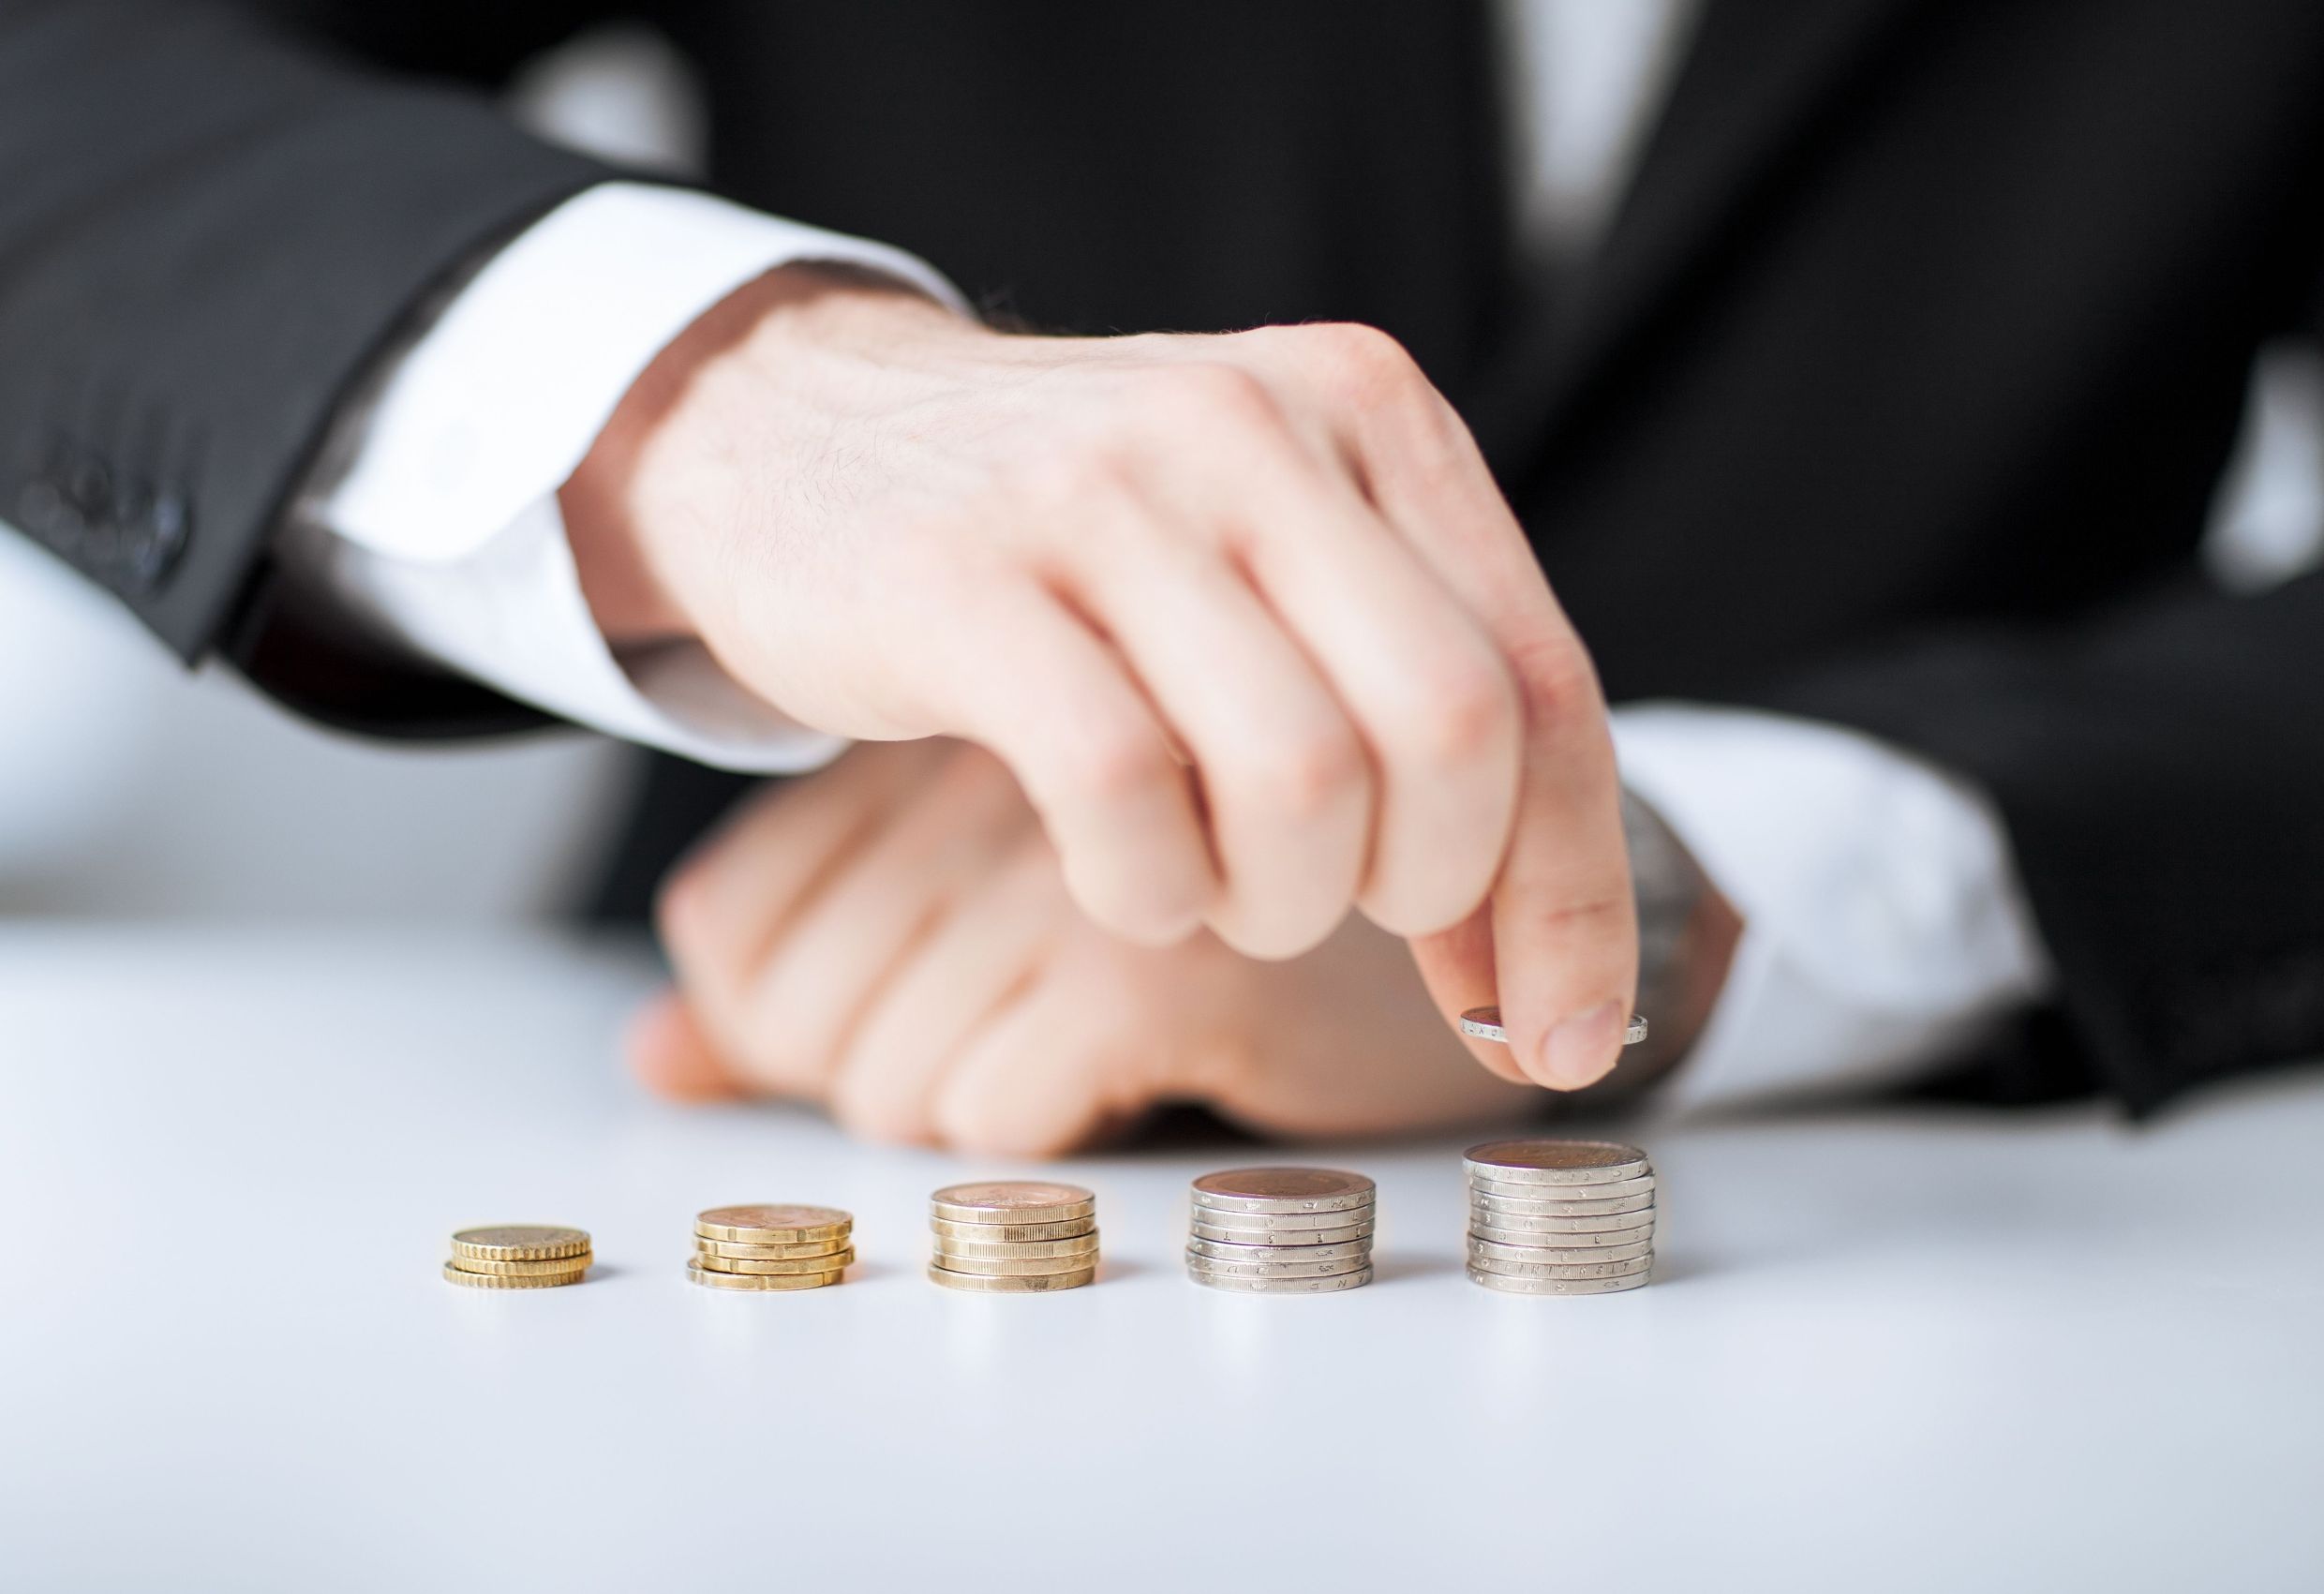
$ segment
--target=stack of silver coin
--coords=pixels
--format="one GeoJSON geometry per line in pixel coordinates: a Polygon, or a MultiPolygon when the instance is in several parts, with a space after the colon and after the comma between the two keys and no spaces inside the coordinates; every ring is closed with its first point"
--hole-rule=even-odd
{"type": "Polygon", "coordinates": [[[1467,1273],[1472,1281],[1501,1291],[1537,1295],[1575,1295],[1615,1292],[1647,1284],[1653,1260],[1656,1179],[1645,1151],[1614,1142],[1527,1140],[1496,1141],[1471,1147],[1465,1155],[1470,1196],[1467,1273]]]}
{"type": "Polygon", "coordinates": [[[1376,1189],[1373,1180],[1356,1173],[1310,1168],[1255,1168],[1208,1174],[1192,1182],[1191,1229],[1186,1254],[1189,1275],[1195,1282],[1219,1289],[1284,1293],[1317,1293],[1354,1289],[1371,1282],[1376,1189]]]}

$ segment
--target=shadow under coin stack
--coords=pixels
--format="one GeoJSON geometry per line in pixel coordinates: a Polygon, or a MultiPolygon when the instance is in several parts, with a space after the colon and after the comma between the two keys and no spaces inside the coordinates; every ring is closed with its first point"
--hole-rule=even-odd
{"type": "Polygon", "coordinates": [[[737,1291],[804,1290],[840,1283],[854,1259],[851,1213],[820,1206],[782,1203],[737,1205],[708,1209],[699,1214],[694,1223],[695,1253],[687,1265],[689,1279],[701,1286],[737,1291]]]}
{"type": "Polygon", "coordinates": [[[452,1236],[453,1256],[442,1267],[445,1280],[467,1287],[501,1289],[552,1288],[579,1283],[593,1262],[590,1236],[584,1230],[552,1226],[516,1225],[467,1229],[452,1236]]]}
{"type": "Polygon", "coordinates": [[[1077,1186],[1047,1182],[988,1182],[955,1185],[936,1190],[931,1199],[934,1248],[928,1277],[946,1288],[973,1292],[1015,1293],[1058,1291],[1092,1283],[1100,1258],[1093,1192],[1077,1186]]]}
{"type": "Polygon", "coordinates": [[[1467,1269],[1471,1281],[1501,1291],[1535,1295],[1585,1295],[1626,1290],[1647,1284],[1652,1265],[1656,1181],[1646,1155],[1637,1148],[1612,1142],[1525,1140],[1489,1142],[1470,1148],[1464,1158],[1471,1195],[1467,1269]]]}
{"type": "Polygon", "coordinates": [[[1191,1229],[1186,1253],[1188,1274],[1196,1282],[1218,1289],[1282,1293],[1319,1293],[1358,1288],[1371,1282],[1376,1189],[1373,1180],[1357,1173],[1309,1168],[1257,1168],[1207,1174],[1194,1181],[1191,1192],[1191,1229]]]}

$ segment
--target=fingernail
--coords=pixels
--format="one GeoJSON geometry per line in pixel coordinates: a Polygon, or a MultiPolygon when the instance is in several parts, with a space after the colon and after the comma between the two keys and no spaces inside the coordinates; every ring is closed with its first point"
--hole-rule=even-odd
{"type": "Polygon", "coordinates": [[[1577,1089],[1595,1081],[1608,1072],[1617,1053],[1621,1019],[1619,1004],[1609,1002],[1561,1021],[1550,1034],[1543,1048],[1543,1070],[1550,1083],[1558,1088],[1577,1089]]]}

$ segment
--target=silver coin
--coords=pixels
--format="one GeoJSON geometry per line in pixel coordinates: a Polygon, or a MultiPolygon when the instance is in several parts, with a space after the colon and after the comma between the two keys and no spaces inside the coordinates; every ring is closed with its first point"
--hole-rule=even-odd
{"type": "Polygon", "coordinates": [[[1472,1251],[1467,1263],[1470,1271],[1525,1278],[1548,1279],[1579,1279],[1620,1277],[1649,1272],[1653,1264],[1651,1256],[1619,1262],[1599,1262],[1577,1264],[1502,1261],[1478,1256],[1472,1251]]]}
{"type": "Polygon", "coordinates": [[[1573,1199],[1599,1200],[1654,1194],[1658,1184],[1655,1175],[1649,1172],[1633,1177],[1573,1186],[1514,1183],[1471,1175],[1467,1184],[1471,1196],[1488,1195],[1509,1200],[1573,1199]]]}
{"type": "Polygon", "coordinates": [[[1515,1140],[1486,1142],[1468,1148],[1463,1158],[1468,1175],[1506,1184],[1587,1184],[1638,1177],[1651,1171],[1648,1155],[1637,1147],[1613,1142],[1577,1140],[1515,1140]]]}
{"type": "Polygon", "coordinates": [[[1242,1245],[1269,1244],[1276,1245],[1337,1244],[1369,1240],[1375,1233],[1375,1225],[1369,1220],[1343,1228],[1277,1231],[1239,1228],[1229,1228],[1200,1221],[1199,1214],[1188,1230],[1194,1238],[1215,1243],[1242,1245]]]}
{"type": "Polygon", "coordinates": [[[1376,1208],[1368,1201],[1348,1209],[1322,1213],[1259,1214],[1230,1212],[1206,1207],[1195,1207],[1190,1214],[1191,1221],[1211,1227],[1257,1233],[1290,1233],[1343,1228],[1372,1220],[1376,1208]]]}
{"type": "Polygon", "coordinates": [[[1292,1167],[1269,1167],[1228,1170],[1204,1175],[1192,1182],[1191,1199],[1195,1206],[1230,1213],[1283,1214],[1337,1213],[1372,1205],[1376,1195],[1375,1181],[1361,1174],[1333,1169],[1292,1167]]]}
{"type": "Polygon", "coordinates": [[[1655,1231],[1652,1223],[1618,1229],[1579,1232],[1545,1232],[1510,1229],[1482,1223],[1472,1218],[1468,1231],[1472,1238],[1518,1246],[1553,1246],[1557,1248],[1610,1247],[1651,1242],[1655,1231]]]}
{"type": "Polygon", "coordinates": [[[1369,1255],[1352,1259],[1344,1259],[1311,1261],[1291,1260],[1251,1263],[1222,1261],[1205,1257],[1189,1249],[1184,1255],[1189,1271],[1232,1278],[1290,1278],[1330,1276],[1369,1269],[1371,1262],[1369,1255]]]}
{"type": "Polygon", "coordinates": [[[1633,1211],[1601,1214],[1569,1216],[1515,1214],[1471,1206],[1472,1226],[1486,1226],[1523,1232],[1557,1234],[1610,1231],[1652,1225],[1656,1211],[1650,1204],[1633,1211]]]}
{"type": "Polygon", "coordinates": [[[1482,1239],[1471,1234],[1467,1241],[1471,1262],[1483,1259],[1537,1264],[1585,1265],[1630,1261],[1653,1255],[1651,1239],[1609,1246],[1554,1247],[1515,1244],[1482,1239]]]}
{"type": "Polygon", "coordinates": [[[1607,1278],[1534,1278],[1481,1271],[1472,1267],[1466,1272],[1472,1282],[1501,1292],[1535,1295],[1588,1295],[1616,1292],[1642,1287],[1649,1281],[1650,1274],[1646,1272],[1607,1278]]]}
{"type": "Polygon", "coordinates": [[[1471,1191],[1471,1210],[1518,1216],[1553,1216],[1569,1217],[1612,1215],[1652,1209],[1656,1205],[1653,1192],[1610,1199],[1543,1199],[1523,1200],[1471,1191]]]}
{"type": "Polygon", "coordinates": [[[1304,1261],[1324,1262],[1354,1260],[1371,1256],[1372,1247],[1368,1240],[1309,1245],[1272,1245],[1226,1243],[1196,1237],[1188,1239],[1188,1253],[1225,1263],[1249,1263],[1277,1261],[1304,1261]]]}
{"type": "Polygon", "coordinates": [[[1289,1293],[1320,1293],[1349,1289],[1369,1284],[1375,1274],[1370,1267],[1333,1275],[1299,1278],[1249,1277],[1205,1272],[1190,1266],[1187,1274],[1191,1280],[1209,1288],[1233,1291],[1289,1293]]]}
{"type": "MultiPolygon", "coordinates": [[[[1507,1044],[1508,1039],[1497,1005],[1464,1010],[1459,1019],[1460,1031],[1465,1035],[1507,1044]]],[[[1646,1017],[1633,1014],[1626,1026],[1623,1044],[1627,1047],[1639,1044],[1648,1037],[1649,1026],[1646,1017]]]]}

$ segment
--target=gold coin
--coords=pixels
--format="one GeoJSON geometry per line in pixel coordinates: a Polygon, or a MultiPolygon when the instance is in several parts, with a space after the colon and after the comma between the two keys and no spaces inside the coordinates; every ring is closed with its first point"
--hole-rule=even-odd
{"type": "Polygon", "coordinates": [[[694,1283],[711,1288],[745,1291],[796,1290],[820,1288],[841,1283],[844,1274],[838,1270],[811,1274],[767,1274],[728,1273],[701,1267],[698,1262],[690,1260],[687,1265],[688,1277],[694,1283]]]}
{"type": "Polygon", "coordinates": [[[767,1276],[807,1274],[840,1271],[854,1263],[857,1253],[851,1248],[821,1256],[782,1259],[733,1258],[698,1254],[694,1261],[702,1270],[732,1274],[767,1276]]]}
{"type": "Polygon", "coordinates": [[[979,1259],[1065,1259],[1095,1256],[1099,1247],[1099,1237],[1094,1230],[1086,1235],[1068,1238],[1018,1242],[978,1242],[940,1234],[934,1243],[937,1255],[979,1259]]]}
{"type": "Polygon", "coordinates": [[[852,1214],[840,1209],[785,1203],[737,1205],[708,1209],[699,1214],[693,1228],[698,1238],[753,1244],[801,1243],[843,1238],[852,1228],[852,1214]]]}
{"type": "Polygon", "coordinates": [[[712,1240],[696,1236],[696,1251],[699,1256],[738,1259],[780,1259],[827,1256],[848,1248],[852,1242],[844,1237],[816,1241],[758,1244],[712,1240]]]}
{"type": "Polygon", "coordinates": [[[1094,1216],[1095,1196],[1089,1190],[1074,1185],[1047,1182],[995,1181],[959,1184],[939,1189],[931,1195],[932,1216],[955,1222],[1013,1224],[1065,1221],[1094,1216]]]}
{"type": "Polygon", "coordinates": [[[947,1289],[974,1292],[1035,1292],[1064,1290],[1086,1285],[1094,1279],[1096,1270],[1093,1267],[1064,1273],[1023,1275],[1008,1274],[996,1275],[958,1273],[931,1263],[927,1271],[931,1280],[947,1289]]]}
{"type": "Polygon", "coordinates": [[[1024,1276],[1066,1274],[1088,1271],[1096,1265],[1096,1252],[1074,1256],[1018,1259],[991,1259],[961,1257],[940,1246],[932,1259],[933,1264],[950,1272],[989,1276],[1024,1276]]]}
{"type": "Polygon", "coordinates": [[[560,1287],[580,1282],[585,1275],[586,1267],[557,1274],[505,1274],[468,1272],[448,1259],[441,1270],[446,1281],[471,1288],[493,1289],[527,1289],[560,1287]]]}
{"type": "Polygon", "coordinates": [[[452,1235],[453,1252],[457,1257],[492,1260],[540,1259],[575,1257],[591,1250],[590,1236],[585,1231],[565,1227],[532,1225],[512,1225],[465,1229],[452,1235]]]}
{"type": "Polygon", "coordinates": [[[593,1254],[586,1250],[577,1256],[540,1259],[490,1259],[454,1256],[453,1265],[467,1273],[519,1277],[546,1277],[584,1271],[593,1263],[593,1254]]]}
{"type": "Polygon", "coordinates": [[[1087,1236],[1095,1232],[1095,1215],[1061,1221],[1031,1223],[963,1223],[931,1217],[931,1228],[939,1236],[980,1243],[1024,1243],[1087,1236]]]}

